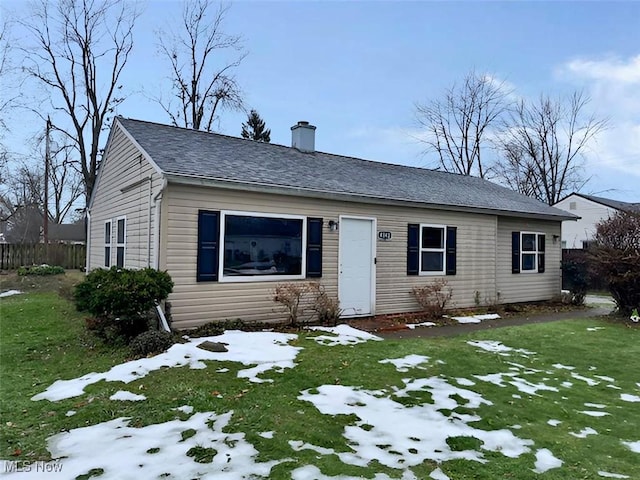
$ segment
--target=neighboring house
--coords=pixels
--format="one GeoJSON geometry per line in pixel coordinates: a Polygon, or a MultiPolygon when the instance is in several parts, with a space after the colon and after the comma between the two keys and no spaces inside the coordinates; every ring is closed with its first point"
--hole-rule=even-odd
{"type": "Polygon", "coordinates": [[[84,221],[71,224],[65,224],[49,223],[48,228],[48,238],[50,243],[84,244],[86,241],[86,229],[84,221]]]}
{"type": "Polygon", "coordinates": [[[562,225],[562,248],[571,249],[580,249],[585,248],[587,242],[593,239],[596,231],[596,224],[603,220],[607,219],[619,211],[633,211],[640,212],[640,203],[633,203],[620,201],[589,195],[578,193],[572,193],[555,204],[554,207],[559,208],[580,217],[579,221],[564,221],[562,225]]]}
{"type": "Polygon", "coordinates": [[[176,284],[169,298],[175,328],[189,328],[214,320],[235,319],[265,321],[283,318],[272,297],[277,282],[320,281],[331,296],[338,297],[345,317],[417,311],[419,307],[411,293],[413,286],[425,285],[437,278],[446,279],[453,292],[452,307],[472,307],[476,301],[501,303],[543,300],[559,295],[561,286],[560,245],[561,222],[575,216],[479,178],[315,152],[315,127],[303,121],[292,127],[292,147],[282,146],[118,117],[114,121],[88,211],[88,269],[116,266],[131,268],[153,267],[168,271],[176,284]]]}

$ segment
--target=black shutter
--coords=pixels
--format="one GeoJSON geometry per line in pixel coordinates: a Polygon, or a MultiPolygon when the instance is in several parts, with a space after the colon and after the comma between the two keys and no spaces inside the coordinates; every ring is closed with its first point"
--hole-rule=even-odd
{"type": "Polygon", "coordinates": [[[520,273],[520,232],[514,231],[512,234],[512,273],[520,273]]]}
{"type": "Polygon", "coordinates": [[[457,227],[451,227],[447,226],[446,229],[446,275],[456,275],[456,247],[457,227]]]}
{"type": "Polygon", "coordinates": [[[409,224],[408,227],[407,259],[407,275],[419,275],[419,256],[420,250],[419,246],[420,228],[420,224],[409,224]]]}
{"type": "Polygon", "coordinates": [[[538,249],[538,273],[545,273],[545,252],[546,248],[545,241],[546,238],[544,234],[537,235],[538,249]]]}
{"type": "Polygon", "coordinates": [[[315,278],[322,277],[322,234],[323,218],[307,218],[307,237],[306,260],[306,276],[309,278],[315,278]]]}
{"type": "Polygon", "coordinates": [[[197,263],[197,281],[218,281],[219,235],[219,212],[198,211],[198,240],[197,263]]]}

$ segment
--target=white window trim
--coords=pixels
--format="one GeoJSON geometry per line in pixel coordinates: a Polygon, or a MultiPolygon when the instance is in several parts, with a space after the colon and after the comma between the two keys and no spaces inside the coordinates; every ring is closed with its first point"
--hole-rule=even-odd
{"type": "Polygon", "coordinates": [[[113,234],[113,221],[110,219],[104,222],[104,228],[102,229],[102,233],[104,245],[105,248],[109,246],[109,255],[108,264],[109,265],[105,264],[106,256],[103,249],[103,259],[102,263],[104,267],[109,268],[112,266],[113,250],[112,244],[113,234]],[[109,242],[107,243],[105,238],[106,228],[107,223],[109,226],[109,242]]]}
{"type": "Polygon", "coordinates": [[[247,283],[298,280],[306,278],[306,261],[307,239],[307,217],[302,215],[280,214],[258,212],[240,211],[224,210],[220,212],[220,226],[218,270],[218,281],[221,283],[247,283]],[[224,276],[224,269],[225,237],[226,215],[238,216],[291,219],[297,219],[302,220],[302,242],[301,275],[286,275],[224,276]]]}
{"type": "Polygon", "coordinates": [[[538,273],[539,262],[538,261],[540,253],[546,253],[539,250],[539,235],[546,235],[542,232],[522,231],[520,233],[520,272],[525,274],[529,274],[538,273]],[[523,244],[523,235],[535,235],[536,249],[535,251],[524,251],[523,244]],[[525,270],[524,265],[523,256],[526,254],[533,254],[535,262],[534,263],[534,268],[531,270],[525,270]]]}
{"type": "Polygon", "coordinates": [[[123,264],[121,268],[126,268],[126,259],[127,255],[126,254],[127,232],[127,216],[120,216],[115,219],[116,231],[116,260],[115,265],[117,265],[117,254],[118,248],[123,248],[123,264]],[[119,220],[124,220],[124,242],[119,244],[118,240],[118,224],[119,220]]]}
{"type": "Polygon", "coordinates": [[[420,224],[419,239],[419,276],[442,276],[446,275],[446,225],[432,224],[420,224]],[[429,248],[422,248],[422,242],[423,228],[425,227],[442,229],[443,241],[443,248],[439,249],[429,248]],[[442,253],[443,259],[443,269],[440,271],[422,271],[422,252],[438,252],[442,253]]]}

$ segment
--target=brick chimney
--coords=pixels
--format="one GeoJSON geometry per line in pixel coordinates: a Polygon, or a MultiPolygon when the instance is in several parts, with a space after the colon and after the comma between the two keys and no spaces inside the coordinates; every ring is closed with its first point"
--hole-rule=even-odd
{"type": "Polygon", "coordinates": [[[299,121],[297,124],[291,127],[292,135],[292,147],[297,149],[302,152],[310,153],[315,151],[315,133],[316,127],[310,124],[306,121],[299,121]]]}

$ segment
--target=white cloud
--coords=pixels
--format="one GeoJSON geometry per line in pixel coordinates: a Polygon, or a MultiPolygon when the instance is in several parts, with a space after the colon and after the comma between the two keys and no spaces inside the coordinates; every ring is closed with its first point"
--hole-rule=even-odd
{"type": "Polygon", "coordinates": [[[640,178],[640,54],[628,58],[610,57],[595,59],[584,58],[571,60],[562,65],[558,71],[561,79],[565,80],[588,93],[592,100],[591,107],[599,117],[607,118],[609,126],[590,146],[588,161],[589,172],[594,175],[594,181],[590,183],[591,188],[617,188],[621,191],[635,191],[628,200],[637,200],[637,185],[640,178]]]}

